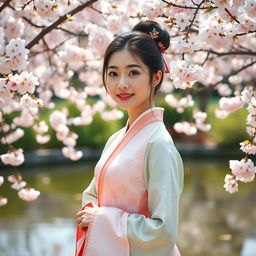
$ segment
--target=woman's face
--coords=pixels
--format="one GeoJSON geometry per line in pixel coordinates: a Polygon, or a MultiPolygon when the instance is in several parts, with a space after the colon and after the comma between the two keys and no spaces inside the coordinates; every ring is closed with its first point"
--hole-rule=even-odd
{"type": "MultiPolygon", "coordinates": [[[[129,111],[134,111],[137,113],[141,113],[150,107],[150,90],[152,86],[157,85],[160,80],[156,79],[154,74],[152,83],[150,85],[150,73],[148,68],[140,59],[135,57],[127,50],[121,50],[112,54],[109,61],[106,71],[106,76],[105,85],[108,92],[114,101],[118,104],[120,108],[129,111]],[[127,97],[121,95],[119,94],[127,94],[127,97]]],[[[153,96],[153,89],[152,94],[153,96]]]]}

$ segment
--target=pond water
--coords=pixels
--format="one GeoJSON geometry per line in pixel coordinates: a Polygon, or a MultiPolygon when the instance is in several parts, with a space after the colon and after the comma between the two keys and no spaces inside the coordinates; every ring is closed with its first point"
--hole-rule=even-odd
{"type": "MultiPolygon", "coordinates": [[[[0,195],[8,195],[9,203],[5,206],[0,208],[0,256],[69,256],[74,255],[75,234],[75,224],[74,217],[80,207],[81,193],[87,186],[92,178],[95,163],[72,163],[71,165],[43,167],[21,170],[24,179],[41,192],[39,199],[28,203],[18,199],[16,191],[12,190],[7,181],[0,189],[0,195]]],[[[223,179],[228,170],[228,160],[213,161],[207,162],[200,160],[193,161],[184,159],[185,173],[185,185],[181,200],[179,234],[177,244],[183,256],[256,256],[256,189],[255,182],[245,184],[239,182],[239,193],[231,195],[225,192],[223,188],[223,179]]],[[[0,170],[2,175],[6,177],[8,173],[0,170]]]]}

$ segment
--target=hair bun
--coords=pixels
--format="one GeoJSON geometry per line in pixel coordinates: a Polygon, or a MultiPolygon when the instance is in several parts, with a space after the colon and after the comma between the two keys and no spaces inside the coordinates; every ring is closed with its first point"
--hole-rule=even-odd
{"type": "Polygon", "coordinates": [[[155,31],[159,32],[156,38],[152,38],[156,41],[157,45],[158,43],[162,43],[164,46],[166,51],[168,48],[170,44],[170,38],[169,34],[166,29],[163,29],[157,22],[149,20],[145,20],[147,21],[142,21],[137,24],[133,27],[132,31],[138,31],[143,32],[147,34],[151,35],[152,32],[155,31]]]}

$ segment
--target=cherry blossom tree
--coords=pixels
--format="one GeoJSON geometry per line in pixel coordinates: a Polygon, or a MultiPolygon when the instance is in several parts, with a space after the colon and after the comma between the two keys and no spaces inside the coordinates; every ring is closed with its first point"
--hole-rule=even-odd
{"type": "MultiPolygon", "coordinates": [[[[103,119],[107,121],[122,118],[123,114],[117,107],[116,103],[108,97],[102,83],[101,77],[102,57],[107,46],[116,35],[128,31],[141,20],[150,19],[157,21],[168,30],[171,36],[170,46],[164,57],[169,64],[170,75],[166,76],[161,90],[167,103],[181,113],[188,107],[193,107],[193,120],[174,123],[175,131],[190,136],[200,131],[205,132],[211,130],[211,124],[206,122],[207,117],[206,108],[209,99],[216,90],[220,96],[219,105],[215,112],[216,117],[220,119],[226,118],[230,113],[242,108],[247,108],[246,131],[251,139],[240,142],[240,148],[246,156],[240,160],[230,160],[231,175],[226,175],[224,188],[231,193],[238,191],[238,181],[249,182],[254,180],[256,169],[250,155],[256,155],[256,92],[255,85],[256,63],[256,2],[252,0],[158,0],[138,1],[130,0],[110,1],[90,0],[86,1],[70,0],[1,0],[0,7],[0,122],[1,144],[8,146],[9,151],[0,156],[2,162],[7,165],[18,166],[24,162],[23,148],[15,148],[12,144],[24,135],[23,127],[33,127],[37,134],[36,141],[40,144],[46,143],[51,139],[46,122],[40,119],[42,108],[52,110],[49,120],[50,126],[55,130],[57,139],[63,143],[62,154],[75,162],[82,157],[82,152],[75,149],[78,134],[71,130],[70,126],[90,125],[95,114],[99,113],[103,119]],[[80,111],[80,115],[71,118],[67,109],[57,110],[53,101],[53,96],[74,103],[80,111]],[[83,85],[83,89],[72,86],[70,82],[76,74],[83,85]],[[92,96],[99,96],[100,100],[91,105],[87,100],[92,96]],[[183,95],[179,99],[173,95],[173,90],[181,90],[183,95]],[[20,113],[10,122],[6,121],[13,112],[20,113]],[[198,108],[194,103],[194,96],[201,98],[198,108]]],[[[37,198],[41,192],[29,188],[19,173],[8,177],[9,182],[13,183],[12,188],[17,189],[19,197],[29,201],[37,198]]],[[[7,204],[7,198],[0,196],[0,206],[7,204]]],[[[5,179],[0,175],[0,187],[5,179]]]]}

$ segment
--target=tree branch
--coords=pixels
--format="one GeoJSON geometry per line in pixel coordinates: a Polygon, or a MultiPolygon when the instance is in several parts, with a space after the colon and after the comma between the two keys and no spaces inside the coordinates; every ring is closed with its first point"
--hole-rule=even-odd
{"type": "Polygon", "coordinates": [[[239,25],[240,23],[230,12],[227,8],[226,9],[225,7],[225,11],[229,14],[231,18],[237,22],[239,25]]]}
{"type": "MultiPolygon", "coordinates": [[[[214,89],[217,85],[221,83],[225,83],[229,82],[228,80],[230,77],[235,75],[239,73],[249,67],[255,64],[256,64],[256,61],[254,61],[244,66],[237,70],[235,70],[231,72],[227,75],[224,75],[222,79],[217,82],[206,87],[203,86],[199,88],[191,88],[187,89],[188,93],[192,94],[191,95],[214,89]]],[[[201,83],[198,84],[202,85],[201,83]]]]}
{"type": "Polygon", "coordinates": [[[67,13],[59,17],[59,19],[54,22],[54,23],[47,27],[43,29],[42,30],[33,40],[26,45],[26,48],[29,49],[30,49],[36,44],[47,34],[57,27],[59,25],[65,21],[68,14],[71,16],[75,15],[77,13],[85,8],[89,6],[99,0],[90,0],[84,3],[79,6],[78,6],[70,12],[67,13]]]}
{"type": "MultiPolygon", "coordinates": [[[[210,8],[208,7],[203,7],[197,8],[199,7],[186,6],[182,6],[175,4],[171,2],[169,2],[165,0],[160,0],[168,5],[166,6],[168,7],[172,6],[177,8],[192,9],[196,9],[207,10],[210,8]]],[[[218,7],[211,7],[211,9],[215,9],[218,7]]]]}
{"type": "Polygon", "coordinates": [[[203,0],[199,3],[201,4],[198,4],[196,10],[194,14],[191,22],[187,28],[186,29],[186,40],[189,36],[189,33],[194,22],[196,17],[201,5],[203,4],[205,0],[203,0]]]}
{"type": "Polygon", "coordinates": [[[232,76],[233,76],[239,73],[249,67],[255,64],[256,64],[256,61],[252,61],[252,62],[244,66],[237,70],[235,70],[229,74],[223,77],[224,78],[214,84],[210,85],[210,87],[214,87],[213,88],[219,84],[220,83],[227,83],[229,78],[232,76]]]}
{"type": "Polygon", "coordinates": [[[208,52],[210,54],[214,54],[220,57],[222,56],[233,55],[247,55],[256,56],[256,52],[250,51],[237,51],[225,52],[221,53],[211,50],[197,50],[194,52],[208,52]]]}
{"type": "Polygon", "coordinates": [[[246,35],[252,33],[256,33],[256,30],[252,31],[250,30],[249,32],[245,33],[236,34],[235,36],[241,36],[246,35]]]}
{"type": "Polygon", "coordinates": [[[7,0],[1,5],[0,10],[1,13],[5,7],[9,6],[9,4],[11,1],[12,0],[7,0]]]}
{"type": "Polygon", "coordinates": [[[61,46],[67,41],[71,39],[73,37],[69,37],[57,45],[55,46],[53,47],[55,48],[49,48],[48,46],[48,49],[45,49],[41,51],[35,52],[32,51],[30,57],[31,58],[37,56],[39,54],[44,53],[50,51],[56,52],[57,49],[61,46]]]}

